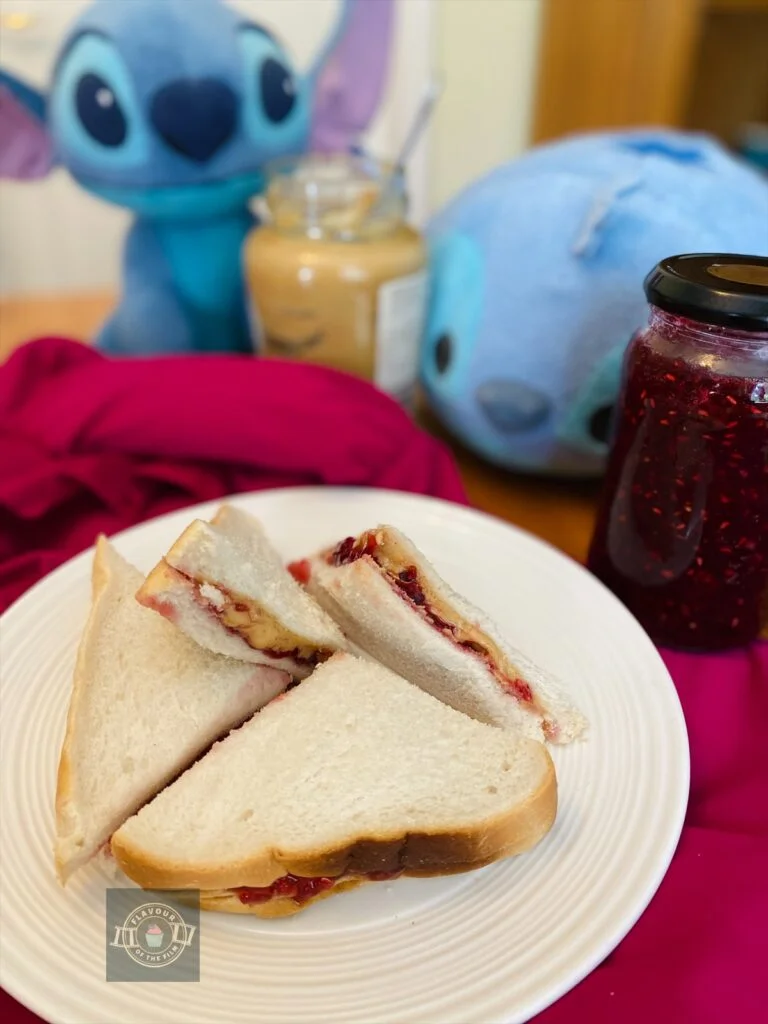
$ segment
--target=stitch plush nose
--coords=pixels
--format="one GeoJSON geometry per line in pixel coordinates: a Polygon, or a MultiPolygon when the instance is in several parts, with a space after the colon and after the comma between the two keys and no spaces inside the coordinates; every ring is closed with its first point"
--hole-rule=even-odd
{"type": "Polygon", "coordinates": [[[151,107],[151,120],[158,132],[173,150],[192,160],[202,163],[210,159],[228,140],[235,130],[237,118],[237,97],[229,86],[215,79],[181,79],[167,85],[158,90],[153,99],[151,107]]]}
{"type": "Polygon", "coordinates": [[[517,433],[529,430],[542,424],[550,415],[551,403],[546,396],[534,388],[522,382],[510,379],[496,379],[480,385],[476,391],[476,399],[486,417],[495,428],[504,433],[517,433]]]}

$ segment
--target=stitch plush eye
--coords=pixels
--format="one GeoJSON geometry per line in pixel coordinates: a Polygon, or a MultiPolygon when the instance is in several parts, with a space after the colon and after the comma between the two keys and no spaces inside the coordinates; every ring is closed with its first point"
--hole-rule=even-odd
{"type": "Polygon", "coordinates": [[[480,251],[474,239],[460,232],[449,231],[439,235],[432,234],[429,241],[431,255],[430,298],[425,336],[427,340],[421,351],[420,370],[422,381],[431,396],[454,401],[466,401],[467,406],[474,406],[473,390],[475,381],[471,374],[484,294],[484,266],[480,251]]]}
{"type": "Polygon", "coordinates": [[[93,139],[105,146],[113,148],[122,145],[126,138],[127,132],[126,118],[113,90],[103,78],[93,73],[87,73],[82,75],[76,85],[75,96],[77,114],[84,128],[93,139]]]}
{"type": "Polygon", "coordinates": [[[114,42],[99,34],[87,31],[76,36],[63,53],[56,68],[48,109],[48,118],[55,148],[62,162],[78,179],[99,180],[110,170],[120,174],[147,163],[150,152],[150,141],[146,121],[128,65],[114,42]]]}
{"type": "Polygon", "coordinates": [[[453,344],[450,334],[448,332],[444,332],[438,337],[435,348],[435,363],[437,371],[441,374],[445,373],[451,364],[453,344]]]}
{"type": "Polygon", "coordinates": [[[263,61],[260,71],[260,84],[262,105],[267,118],[273,123],[280,123],[288,117],[293,109],[296,101],[296,86],[292,75],[282,63],[272,57],[268,57],[263,61]]]}
{"type": "Polygon", "coordinates": [[[246,137],[251,145],[253,158],[261,164],[286,154],[293,154],[305,150],[309,132],[309,120],[311,109],[309,101],[310,80],[301,76],[293,68],[289,55],[271,34],[258,26],[251,24],[241,27],[237,37],[242,61],[242,100],[240,120],[246,137]]]}

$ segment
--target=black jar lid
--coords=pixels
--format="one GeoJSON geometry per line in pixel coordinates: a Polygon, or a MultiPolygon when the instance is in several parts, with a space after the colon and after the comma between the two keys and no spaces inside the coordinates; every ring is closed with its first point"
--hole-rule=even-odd
{"type": "Polygon", "coordinates": [[[709,324],[722,325],[745,331],[768,331],[768,258],[733,254],[687,254],[670,257],[661,261],[647,276],[644,283],[646,297],[651,304],[668,312],[709,324]]]}

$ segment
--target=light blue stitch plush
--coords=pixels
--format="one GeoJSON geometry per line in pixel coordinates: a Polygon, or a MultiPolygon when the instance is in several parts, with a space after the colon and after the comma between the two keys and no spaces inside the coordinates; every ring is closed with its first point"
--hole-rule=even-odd
{"type": "Polygon", "coordinates": [[[598,476],[604,467],[611,410],[616,399],[623,352],[631,336],[647,321],[647,309],[642,286],[645,275],[662,258],[684,252],[738,252],[768,256],[768,181],[707,136],[660,130],[578,135],[537,148],[472,185],[435,217],[428,230],[433,261],[431,310],[421,358],[422,381],[434,411],[450,430],[488,460],[507,467],[553,476],[598,476]]]}
{"type": "Polygon", "coordinates": [[[343,149],[355,143],[376,110],[385,79],[393,0],[343,0],[335,30],[306,75],[298,75],[281,43],[266,29],[247,20],[218,0],[96,0],[73,25],[59,52],[47,98],[10,76],[0,72],[0,175],[22,179],[40,177],[58,162],[90,193],[132,211],[136,216],[125,245],[123,292],[119,307],[100,332],[98,345],[111,353],[129,354],[250,349],[240,247],[253,222],[248,203],[263,186],[263,167],[268,160],[308,149],[343,149]]]}

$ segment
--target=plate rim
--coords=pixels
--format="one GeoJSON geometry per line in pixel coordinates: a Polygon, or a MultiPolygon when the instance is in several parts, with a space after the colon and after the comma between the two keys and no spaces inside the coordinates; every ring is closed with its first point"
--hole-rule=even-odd
{"type": "MultiPolygon", "coordinates": [[[[655,645],[637,620],[612,592],[579,561],[550,542],[495,514],[467,505],[434,496],[408,491],[352,485],[304,485],[267,488],[255,491],[239,492],[178,507],[107,535],[118,548],[123,537],[186,513],[198,516],[202,511],[226,503],[245,505],[261,496],[281,494],[288,498],[321,494],[325,497],[360,497],[384,495],[419,506],[450,510],[452,514],[479,522],[487,521],[516,534],[526,543],[544,550],[567,563],[588,586],[596,586],[624,618],[626,625],[642,637],[648,655],[655,660],[675,714],[676,749],[673,763],[681,792],[663,850],[659,851],[654,872],[648,879],[641,895],[634,895],[635,908],[630,915],[624,915],[593,953],[549,988],[545,996],[530,1001],[516,1021],[527,1021],[558,1001],[593,972],[632,930],[650,905],[667,873],[681,838],[689,801],[691,775],[690,744],[686,720],[678,692],[668,668],[655,645]]],[[[94,543],[57,566],[22,593],[0,615],[0,648],[4,624],[17,614],[20,607],[34,601],[38,591],[79,563],[92,558],[95,547],[94,543]]],[[[35,995],[16,985],[0,961],[0,985],[12,998],[50,1024],[59,1024],[68,1018],[48,1018],[40,1008],[35,995]]]]}

